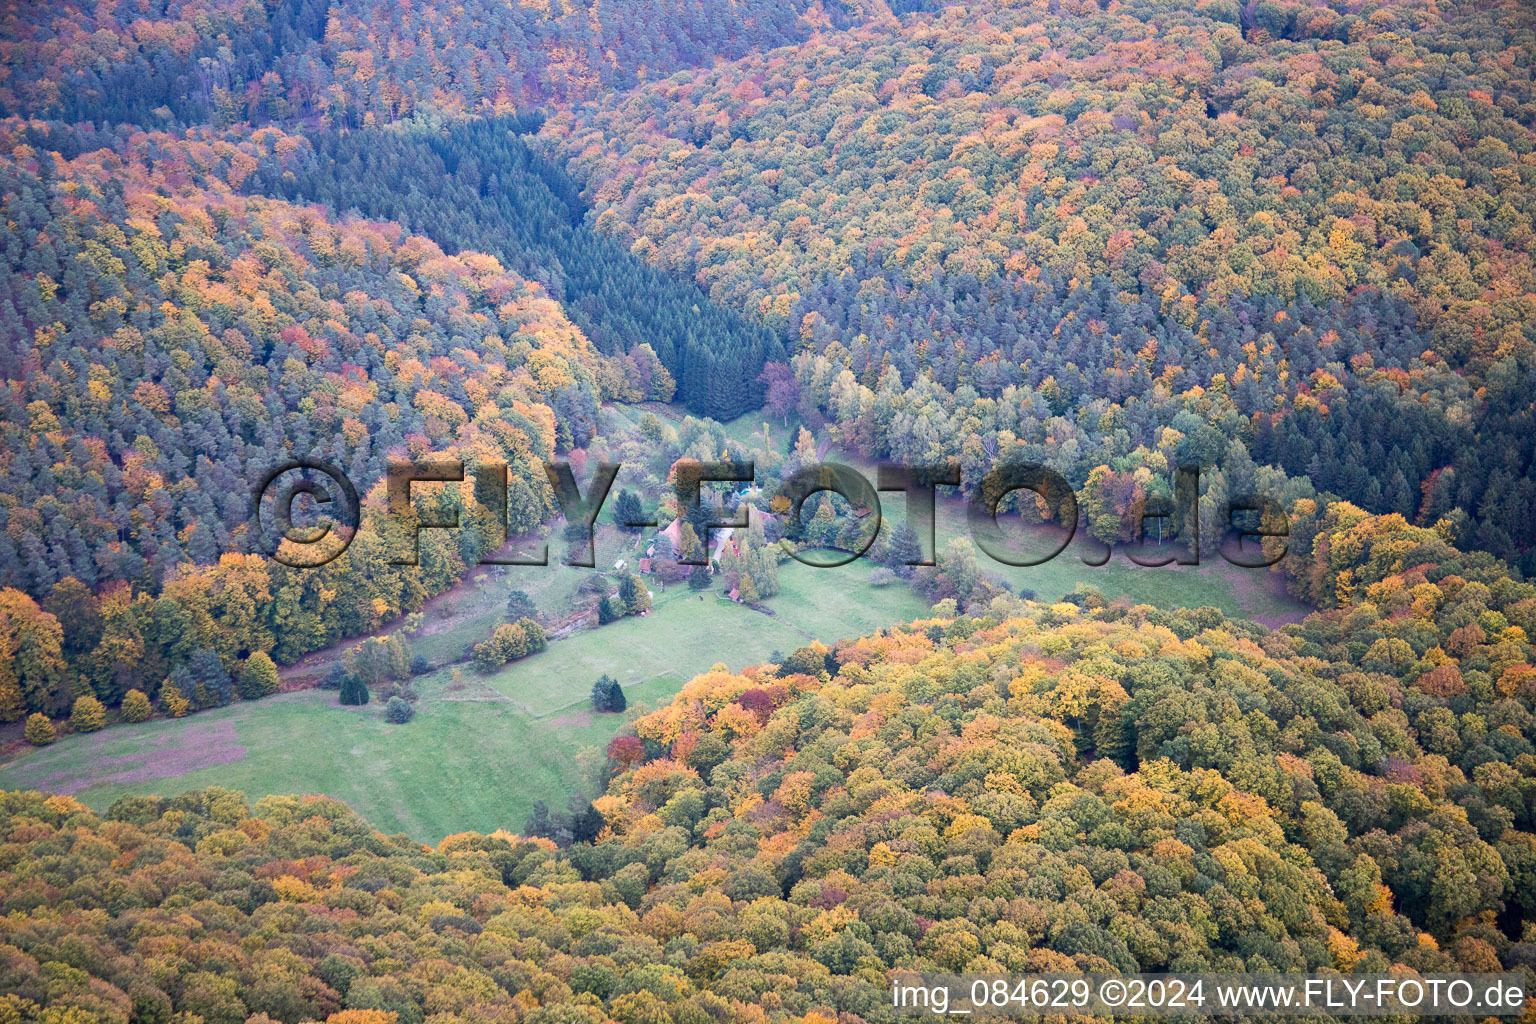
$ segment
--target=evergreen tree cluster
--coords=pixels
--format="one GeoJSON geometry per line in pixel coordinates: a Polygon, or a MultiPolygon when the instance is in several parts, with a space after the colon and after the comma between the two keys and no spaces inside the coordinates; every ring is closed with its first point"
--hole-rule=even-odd
{"type": "Polygon", "coordinates": [[[591,699],[594,710],[606,713],[624,712],[629,704],[620,684],[605,673],[594,683],[591,693],[591,699]]]}
{"type": "Polygon", "coordinates": [[[339,689],[338,703],[347,706],[360,706],[368,704],[371,698],[371,692],[368,686],[356,672],[349,672],[342,678],[339,689]]]}
{"type": "Polygon", "coordinates": [[[598,603],[598,621],[600,625],[609,623],[629,615],[638,615],[648,610],[652,603],[651,594],[643,581],[633,572],[626,572],[621,575],[617,593],[603,594],[598,603]]]}

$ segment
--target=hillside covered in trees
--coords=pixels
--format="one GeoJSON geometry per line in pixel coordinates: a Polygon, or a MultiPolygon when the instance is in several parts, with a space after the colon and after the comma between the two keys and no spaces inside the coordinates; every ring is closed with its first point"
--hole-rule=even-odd
{"type": "Polygon", "coordinates": [[[585,224],[577,188],[559,167],[533,153],[519,134],[538,129],[534,119],[493,118],[455,123],[433,132],[313,132],[297,149],[265,159],[242,186],[248,192],[326,203],[330,208],[403,223],[447,247],[470,247],[497,255],[514,271],[545,286],[600,351],[636,362],[640,397],[655,400],[675,399],[700,415],[728,421],[763,405],[763,385],[758,381],[765,363],[786,358],[780,336],[753,318],[711,301],[696,284],[660,270],[585,224]],[[398,188],[400,181],[437,183],[432,190],[398,188]],[[653,368],[657,360],[668,373],[658,375],[653,368]]]}
{"type": "Polygon", "coordinates": [[[1155,450],[1169,428],[1188,438],[1200,419],[1220,433],[1177,454],[1227,466],[1231,444],[1375,511],[1397,511],[1430,524],[1460,508],[1467,543],[1531,567],[1532,523],[1533,284],[1533,17],[1527,4],[1277,2],[1173,5],[1042,0],[949,6],[930,14],[872,18],[791,47],[680,75],[551,119],[540,136],[586,181],[594,224],[661,264],[695,276],[716,298],[785,325],[798,349],[776,391],[783,405],[830,421],[868,452],[992,461],[1019,439],[1011,414],[1039,424],[1070,411],[1066,424],[1038,431],[1069,451],[1048,453],[1080,485],[1098,465],[1124,476],[1122,494],[1167,477],[1155,450]]]}
{"type": "Polygon", "coordinates": [[[1503,578],[1489,585],[1409,560],[1364,590],[1351,606],[1272,633],[1212,612],[995,600],[985,616],[915,621],[830,650],[817,644],[742,673],[707,672],[609,747],[613,782],[593,805],[602,822],[594,841],[567,845],[503,833],[451,835],[434,850],[377,833],[329,798],[267,797],[250,806],[240,794],[211,789],[168,800],[126,797],[100,817],[66,796],[0,795],[0,981],[12,1019],[37,1020],[41,1003],[120,1023],[191,1013],[208,1022],[620,1021],[624,1024],[891,1019],[885,971],[895,967],[946,971],[1201,970],[1536,970],[1535,670],[1527,631],[1536,628],[1536,588],[1503,578]]]}
{"type": "Polygon", "coordinates": [[[197,0],[187,3],[68,0],[62,3],[7,5],[0,23],[0,63],[11,72],[0,84],[0,114],[147,124],[264,122],[319,117],[339,126],[364,127],[408,118],[515,112],[545,104],[566,105],[695,66],[806,38],[817,26],[847,22],[840,2],[748,0],[723,5],[695,0],[608,0],[577,4],[547,0],[495,3],[483,0],[446,5],[365,1],[334,5],[314,0],[197,0]]]}
{"type": "MultiPolygon", "coordinates": [[[[590,437],[599,400],[628,392],[627,368],[603,357],[541,287],[507,270],[492,256],[465,250],[455,257],[390,223],[329,218],[322,209],[239,195],[229,188],[261,154],[290,140],[275,130],[240,149],[226,142],[140,136],[123,154],[99,148],[68,161],[36,145],[48,136],[12,122],[4,132],[5,256],[11,269],[0,289],[6,378],[0,510],[0,583],[16,589],[5,613],[6,659],[25,667],[2,682],[18,685],[28,710],[59,714],[82,687],[112,704],[132,687],[154,694],[166,672],[201,649],[215,650],[230,670],[256,650],[284,660],[375,627],[451,585],[497,536],[496,529],[426,537],[421,568],[389,564],[391,537],[369,527],[343,556],[319,571],[293,570],[257,554],[250,521],[252,479],[292,454],[328,459],[366,488],[382,480],[386,455],[481,455],[510,463],[509,529],[525,533],[555,513],[542,463],[590,437]],[[79,587],[111,595],[104,623],[80,604],[79,587]],[[51,611],[78,625],[66,631],[51,611]]],[[[0,715],[9,722],[22,711],[7,699],[0,715]]],[[[374,493],[367,514],[382,510],[382,494],[374,493]]]]}
{"type": "MultiPolygon", "coordinates": [[[[336,800],[209,788],[175,797],[126,797],[98,812],[66,796],[0,792],[0,1024],[875,1024],[889,1020],[888,971],[1515,971],[1536,979],[1536,585],[1536,103],[1536,13],[1520,0],[981,0],[973,4],[870,0],[464,0],[71,0],[0,7],[0,695],[0,725],[14,746],[273,693],[280,665],[416,613],[499,543],[556,518],[545,463],[628,463],[606,530],[654,513],[678,540],[625,535],[677,601],[719,585],[751,607],[778,588],[779,535],[811,548],[853,547],[858,522],[820,501],[810,522],[749,525],[711,569],[683,564],[707,546],[709,514],[669,497],[678,459],[755,461],[758,480],[710,506],[784,513],[777,484],[836,445],[856,459],[956,465],[968,490],[991,468],[1036,461],[1070,479],[1088,535],[1125,545],[1186,464],[1203,466],[1200,494],[1170,531],[1212,557],[1230,496],[1264,494],[1290,553],[1272,572],[1317,612],[1277,631],[1212,610],[1136,606],[1083,587],[1042,605],[987,577],[963,539],[914,572],[912,529],[870,549],[883,585],[908,580],[932,614],[742,669],[663,675],[594,762],[602,784],[503,832],[452,835],[434,849],[376,831],[336,800]],[[263,555],[251,518],[252,482],[284,456],[325,458],[360,484],[364,528],[343,556],[313,571],[263,555]],[[389,456],[493,458],[510,466],[504,524],[470,481],[457,488],[467,529],[424,533],[418,565],[401,564],[380,481],[389,456]]],[[[326,675],[351,713],[388,680],[393,735],[435,749],[396,682],[419,671],[400,633],[341,656],[326,675]]],[[[600,628],[661,646],[647,583],[625,566],[616,595],[597,573],[589,594],[600,628]]],[[[550,642],[522,591],[470,650],[491,671],[550,642]]],[[[415,513],[452,511],[448,487],[416,495],[415,513]]],[[[464,687],[454,653],[432,669],[464,687]]]]}

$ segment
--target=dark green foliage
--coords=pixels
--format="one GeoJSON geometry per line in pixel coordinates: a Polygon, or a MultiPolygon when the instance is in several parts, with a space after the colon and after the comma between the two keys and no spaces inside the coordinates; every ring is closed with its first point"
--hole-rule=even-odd
{"type": "Polygon", "coordinates": [[[385,716],[387,721],[393,724],[403,724],[409,722],[415,714],[413,705],[407,700],[400,696],[390,697],[386,705],[385,716]]]}
{"type": "Polygon", "coordinates": [[[590,843],[596,841],[604,826],[604,820],[589,800],[573,796],[570,829],[573,841],[577,843],[590,843]]]}
{"type": "Polygon", "coordinates": [[[507,603],[507,618],[513,620],[537,617],[537,608],[531,597],[523,590],[514,590],[509,595],[507,603]]]}
{"type": "Polygon", "coordinates": [[[542,800],[535,800],[523,826],[523,833],[530,837],[552,837],[554,833],[554,828],[547,804],[542,800]]]}
{"type": "Polygon", "coordinates": [[[627,709],[627,699],[620,684],[616,680],[605,674],[594,683],[591,693],[591,700],[595,710],[601,712],[621,712],[627,709]]]}
{"type": "Polygon", "coordinates": [[[638,523],[645,518],[641,501],[638,495],[627,489],[622,489],[616,497],[612,515],[613,522],[622,528],[629,529],[639,529],[638,523]]]}
{"type": "Polygon", "coordinates": [[[343,705],[359,706],[368,704],[371,697],[369,688],[357,674],[349,672],[341,683],[338,702],[343,705]]]}
{"type": "Polygon", "coordinates": [[[606,595],[598,602],[598,621],[600,625],[610,623],[624,616],[625,611],[621,602],[613,595],[606,595]]]}
{"type": "Polygon", "coordinates": [[[536,800],[523,825],[523,836],[553,839],[561,847],[594,842],[604,827],[604,819],[589,800],[575,793],[568,799],[566,811],[551,811],[544,801],[536,800]]]}
{"type": "Polygon", "coordinates": [[[234,681],[215,652],[205,647],[193,653],[188,667],[192,689],[183,693],[198,709],[229,704],[234,695],[234,681]]]}
{"type": "Polygon", "coordinates": [[[908,577],[912,576],[913,564],[923,558],[923,554],[920,540],[914,528],[908,520],[902,519],[892,532],[888,552],[887,562],[899,576],[908,577]]]}

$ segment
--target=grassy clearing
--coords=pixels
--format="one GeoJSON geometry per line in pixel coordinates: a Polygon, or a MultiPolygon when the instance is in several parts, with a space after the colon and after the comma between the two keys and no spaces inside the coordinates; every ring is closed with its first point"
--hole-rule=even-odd
{"type": "MultiPolygon", "coordinates": [[[[828,642],[925,613],[925,605],[904,587],[870,588],[865,572],[850,577],[793,563],[780,567],[784,591],[770,602],[772,615],[678,586],[658,596],[653,612],[557,640],[545,651],[483,678],[465,667],[456,686],[450,668],[419,678],[419,714],[404,727],[385,724],[379,701],[360,709],[340,707],[330,691],[302,691],[178,719],[117,726],[100,733],[71,736],[0,767],[0,788],[38,788],[72,793],[98,809],[127,793],[167,795],[214,784],[243,790],[254,799],[267,793],[325,792],[344,800],[379,827],[434,841],[454,831],[520,827],[535,798],[557,807],[586,782],[581,751],[605,745],[624,718],[593,713],[587,700],[592,683],[604,672],[622,681],[634,714],[659,705],[693,676],[719,662],[736,670],[819,638],[828,642]]],[[[479,640],[499,618],[514,579],[483,582],[461,599],[470,610],[436,641],[430,623],[411,641],[417,650],[434,641],[449,647],[479,640]]],[[[540,572],[579,579],[579,571],[553,566],[540,572]]]]}
{"type": "Polygon", "coordinates": [[[454,831],[520,827],[534,798],[559,799],[582,783],[576,753],[607,741],[617,720],[583,709],[555,720],[536,720],[482,686],[448,694],[445,674],[422,682],[423,699],[416,719],[402,727],[385,724],[378,701],[362,708],[341,708],[331,692],[305,691],[202,713],[183,720],[159,720],[66,739],[0,769],[0,787],[71,792],[98,809],[127,793],[168,795],[213,784],[243,790],[254,799],[267,793],[328,793],[347,802],[379,828],[433,841],[454,831]]]}
{"type": "Polygon", "coordinates": [[[512,663],[486,679],[487,684],[533,714],[545,714],[587,699],[588,692],[599,675],[608,674],[626,687],[667,676],[683,681],[721,661],[734,669],[765,659],[772,650],[789,651],[808,642],[808,638],[765,614],[721,599],[716,593],[695,594],[682,587],[660,597],[649,615],[630,617],[552,644],[547,651],[512,663]]]}
{"type": "Polygon", "coordinates": [[[766,425],[768,440],[774,451],[789,452],[797,438],[802,423],[798,414],[792,413],[786,418],[774,416],[766,410],[758,410],[721,424],[722,430],[727,438],[750,447],[762,448],[764,440],[764,429],[766,425]]]}
{"type": "MultiPolygon", "coordinates": [[[[996,562],[978,552],[982,571],[1009,584],[1015,591],[1032,591],[1042,600],[1055,601],[1084,583],[1098,588],[1109,598],[1123,597],[1161,607],[1217,607],[1229,615],[1253,618],[1270,625],[1300,619],[1310,610],[1285,594],[1277,576],[1265,571],[1236,568],[1219,559],[1197,567],[1173,565],[1155,568],[1140,567],[1118,552],[1102,567],[1084,563],[1102,559],[1104,548],[1080,529],[1068,548],[1045,564],[1017,568],[996,562]]],[[[780,451],[798,434],[799,417],[791,414],[788,425],[760,409],[721,425],[727,436],[745,445],[762,446],[762,426],[767,421],[773,446],[780,451]]],[[[954,488],[940,488],[935,537],[940,547],[955,537],[969,536],[965,505],[954,488]]],[[[828,590],[864,583],[873,564],[861,561],[841,568],[822,570],[817,578],[828,590]]],[[[904,500],[899,493],[882,493],[883,529],[892,529],[904,516],[904,500]]],[[[852,466],[874,479],[874,465],[834,447],[825,458],[852,466]]],[[[1021,548],[1042,555],[1055,546],[1047,531],[1036,530],[1021,548]]],[[[677,423],[687,414],[679,406],[644,406],[677,423]]],[[[618,405],[608,407],[626,421],[637,422],[644,408],[618,405]]],[[[901,614],[889,619],[871,618],[872,628],[912,616],[901,614]]],[[[1009,527],[1023,537],[1027,527],[1009,527]]]]}
{"type": "Polygon", "coordinates": [[[606,673],[628,688],[650,681],[674,679],[673,686],[656,696],[669,696],[689,678],[723,661],[732,669],[767,660],[774,651],[784,654],[817,638],[825,642],[861,635],[881,626],[925,615],[929,607],[905,586],[869,587],[866,572],[854,565],[843,569],[818,569],[792,562],[780,566],[781,593],[766,602],[773,615],[727,601],[716,591],[696,593],[677,585],[658,595],[650,615],[630,617],[556,643],[540,655],[515,662],[485,679],[486,683],[532,714],[546,714],[585,699],[592,682],[606,673]]]}
{"type": "Polygon", "coordinates": [[[815,568],[795,562],[779,565],[780,593],[769,602],[779,620],[803,632],[827,641],[825,624],[830,614],[836,622],[834,639],[864,635],[891,624],[924,617],[929,613],[929,605],[902,582],[876,588],[867,583],[873,563],[858,561],[845,566],[830,568],[815,568]]]}

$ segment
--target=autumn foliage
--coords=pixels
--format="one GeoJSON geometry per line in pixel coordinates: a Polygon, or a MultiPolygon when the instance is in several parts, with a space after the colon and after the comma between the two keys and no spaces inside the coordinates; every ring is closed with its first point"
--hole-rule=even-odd
{"type": "Polygon", "coordinates": [[[615,772],[585,843],[461,833],[430,849],[373,831],[335,800],[268,796],[251,808],[240,795],[216,789],[168,800],[127,796],[99,817],[70,798],[0,793],[0,904],[13,954],[6,983],[24,1014],[64,1003],[120,1023],[144,1005],[216,1019],[345,1020],[474,1021],[524,1013],[563,1020],[887,1020],[885,971],[1505,970],[1528,963],[1536,911],[1536,671],[1527,631],[1536,627],[1536,587],[1415,569],[1370,582],[1355,603],[1274,632],[1203,610],[1032,604],[1001,596],[985,616],[919,621],[852,642],[786,656],[795,667],[706,672],[608,747],[615,772]],[[184,958],[219,955],[220,971],[157,972],[171,936],[184,958]],[[44,966],[61,933],[75,937],[68,971],[44,966]]]}

